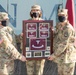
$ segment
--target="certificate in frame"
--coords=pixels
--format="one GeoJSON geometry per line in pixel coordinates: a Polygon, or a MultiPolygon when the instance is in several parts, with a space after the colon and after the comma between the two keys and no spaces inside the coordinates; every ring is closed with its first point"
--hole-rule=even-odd
{"type": "Polygon", "coordinates": [[[39,60],[37,59],[44,59],[48,57],[48,56],[52,54],[53,50],[53,30],[52,32],[53,26],[53,21],[51,20],[39,20],[41,21],[37,20],[24,20],[23,23],[23,54],[26,58],[28,60],[35,59],[39,60]]]}

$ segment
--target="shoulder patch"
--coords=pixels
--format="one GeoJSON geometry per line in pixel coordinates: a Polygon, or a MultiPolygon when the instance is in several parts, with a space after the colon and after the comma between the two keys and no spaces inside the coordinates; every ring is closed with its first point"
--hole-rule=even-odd
{"type": "Polygon", "coordinates": [[[68,37],[68,33],[66,32],[65,31],[64,37],[68,37]]]}

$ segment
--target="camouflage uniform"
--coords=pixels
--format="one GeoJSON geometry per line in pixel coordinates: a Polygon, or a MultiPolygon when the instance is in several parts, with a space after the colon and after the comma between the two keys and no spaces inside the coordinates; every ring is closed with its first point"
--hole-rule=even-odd
{"type": "Polygon", "coordinates": [[[7,26],[3,28],[4,31],[8,33],[7,36],[8,38],[12,43],[15,47],[17,47],[16,42],[17,44],[16,39],[18,38],[17,34],[16,36],[12,28],[8,26],[7,26]],[[10,34],[10,35],[9,36],[9,34],[10,34]]]}
{"type": "MultiPolygon", "coordinates": [[[[15,47],[16,45],[15,41],[16,43],[15,38],[15,36],[12,29],[10,27],[6,26],[1,26],[0,24],[0,41],[3,40],[3,41],[0,45],[0,71],[1,75],[13,75],[14,65],[14,60],[16,59],[20,59],[21,61],[22,56],[17,50],[15,47]]],[[[6,17],[7,19],[7,14],[3,12],[1,12],[0,15],[0,21],[1,21],[6,17]]]]}
{"type": "Polygon", "coordinates": [[[68,23],[67,22],[65,26],[63,26],[60,24],[57,25],[54,37],[54,43],[53,41],[54,46],[53,47],[54,51],[53,55],[55,58],[54,62],[55,61],[57,64],[58,62],[58,70],[60,74],[58,75],[74,75],[70,73],[74,73],[74,70],[76,58],[76,50],[74,44],[75,36],[75,32],[72,26],[68,23]],[[62,74],[62,73],[66,73],[67,74],[62,74]]]}
{"type": "MultiPolygon", "coordinates": [[[[27,70],[27,74],[30,75],[42,75],[43,73],[44,66],[45,60],[46,59],[41,59],[43,60],[27,60],[26,64],[27,70]]],[[[42,20],[40,17],[38,20],[42,20]]],[[[32,18],[29,20],[34,20],[32,18]]]]}
{"type": "MultiPolygon", "coordinates": [[[[27,60],[26,64],[27,70],[27,74],[30,75],[42,75],[43,74],[43,70],[45,61],[45,59],[41,59],[43,60],[27,60]]],[[[33,5],[32,8],[32,10],[36,9],[40,10],[40,6],[38,5],[33,5]]],[[[38,19],[37,17],[37,20],[43,20],[41,17],[41,15],[38,19]]],[[[28,20],[35,20],[31,17],[32,18],[28,20]]],[[[30,13],[31,13],[31,12],[30,11],[30,13]]]]}
{"type": "MultiPolygon", "coordinates": [[[[68,19],[67,21],[62,23],[60,21],[56,26],[56,28],[54,32],[53,47],[54,52],[52,52],[54,53],[50,56],[54,59],[52,60],[58,64],[58,75],[74,75],[74,71],[76,59],[76,47],[74,46],[75,36],[75,31],[71,24],[68,22],[68,19]]],[[[63,11],[60,12],[65,13],[63,11]]]]}
{"type": "Polygon", "coordinates": [[[0,70],[4,73],[2,74],[8,75],[12,75],[13,72],[14,62],[13,60],[16,59],[21,59],[22,55],[18,52],[12,43],[13,40],[11,39],[11,42],[9,39],[12,37],[10,35],[11,34],[8,34],[8,33],[3,30],[5,28],[1,28],[0,31],[0,35],[1,39],[3,39],[2,45],[1,43],[0,46],[0,64],[1,62],[0,66],[0,70]],[[9,35],[10,36],[10,38],[7,36],[9,35]]]}

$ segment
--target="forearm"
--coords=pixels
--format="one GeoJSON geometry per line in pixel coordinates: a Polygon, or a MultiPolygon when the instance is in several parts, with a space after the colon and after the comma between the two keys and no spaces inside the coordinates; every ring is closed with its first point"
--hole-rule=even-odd
{"type": "Polygon", "coordinates": [[[16,59],[21,59],[22,55],[23,54],[20,54],[16,48],[11,44],[10,44],[6,47],[5,51],[11,58],[16,59]]]}
{"type": "Polygon", "coordinates": [[[58,44],[56,48],[56,46],[53,47],[54,51],[52,55],[50,56],[53,56],[55,58],[59,56],[63,53],[64,53],[68,45],[67,43],[64,44],[63,42],[62,44],[58,44]]]}

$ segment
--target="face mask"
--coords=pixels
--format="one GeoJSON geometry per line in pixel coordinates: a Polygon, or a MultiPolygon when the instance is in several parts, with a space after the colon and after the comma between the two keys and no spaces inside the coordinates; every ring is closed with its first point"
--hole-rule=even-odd
{"type": "Polygon", "coordinates": [[[1,21],[1,23],[3,26],[7,26],[7,21],[5,20],[6,21],[1,21]]]}
{"type": "Polygon", "coordinates": [[[58,18],[60,22],[64,22],[65,21],[65,17],[63,16],[58,16],[58,18]]]}
{"type": "Polygon", "coordinates": [[[35,12],[34,11],[31,15],[32,19],[34,16],[35,18],[39,17],[39,13],[35,12]]]}

